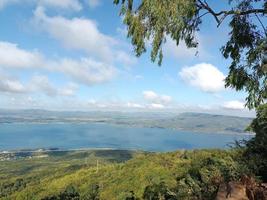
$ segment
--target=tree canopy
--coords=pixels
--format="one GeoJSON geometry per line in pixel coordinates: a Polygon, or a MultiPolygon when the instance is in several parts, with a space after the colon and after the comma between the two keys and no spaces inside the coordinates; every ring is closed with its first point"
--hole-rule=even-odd
{"type": "Polygon", "coordinates": [[[230,18],[229,25],[230,29],[228,42],[221,48],[221,52],[226,59],[231,59],[232,61],[229,67],[229,73],[226,79],[226,87],[230,87],[239,91],[244,89],[248,94],[247,99],[247,104],[248,108],[255,108],[264,102],[267,98],[267,33],[266,28],[267,0],[229,0],[230,9],[217,11],[212,8],[206,0],[142,0],[138,1],[130,0],[114,0],[114,4],[121,4],[121,10],[120,14],[124,17],[124,22],[127,27],[129,37],[134,47],[137,56],[142,55],[147,49],[147,41],[152,41],[151,58],[153,62],[157,61],[160,66],[163,58],[163,45],[166,41],[166,37],[169,36],[179,45],[180,41],[184,41],[188,48],[193,48],[198,46],[198,42],[195,34],[200,30],[200,26],[206,15],[211,15],[219,27],[228,16],[230,18]]]}
{"type": "Polygon", "coordinates": [[[261,176],[264,181],[267,181],[267,128],[267,104],[263,105],[262,105],[257,108],[257,116],[253,121],[250,127],[251,131],[255,132],[257,134],[254,138],[247,142],[247,148],[245,152],[244,157],[245,161],[248,162],[248,165],[254,173],[261,176]]]}

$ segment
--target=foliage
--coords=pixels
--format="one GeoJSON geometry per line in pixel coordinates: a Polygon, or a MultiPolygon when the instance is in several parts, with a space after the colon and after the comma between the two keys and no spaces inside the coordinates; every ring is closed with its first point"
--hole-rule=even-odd
{"type": "Polygon", "coordinates": [[[256,133],[256,135],[252,140],[248,141],[247,145],[247,148],[244,154],[244,159],[246,164],[247,163],[251,170],[253,172],[260,176],[261,176],[264,181],[267,181],[267,104],[265,104],[260,106],[257,110],[257,116],[253,121],[250,127],[250,129],[256,133]]]}
{"type": "Polygon", "coordinates": [[[139,200],[139,197],[138,199],[133,191],[130,191],[129,197],[128,195],[125,199],[126,200],[139,200]]]}
{"type": "MultiPolygon", "coordinates": [[[[120,200],[154,199],[193,199],[197,197],[204,199],[208,199],[213,196],[220,183],[224,181],[238,179],[242,171],[237,161],[240,153],[233,150],[205,150],[183,151],[164,153],[153,153],[131,152],[132,158],[124,163],[117,156],[117,151],[91,151],[79,153],[69,152],[60,156],[51,154],[49,158],[32,159],[30,163],[27,159],[22,160],[1,162],[0,173],[0,192],[5,183],[14,183],[19,178],[23,179],[22,187],[17,190],[10,190],[5,196],[1,196],[0,199],[7,200],[11,200],[16,199],[25,200],[29,199],[34,200],[59,200],[64,197],[83,200],[112,199],[120,200]],[[98,171],[95,162],[99,159],[99,164],[98,171]],[[112,157],[113,153],[117,161],[115,163],[112,157]],[[55,162],[55,156],[57,161],[55,165],[51,164],[55,162]],[[80,163],[79,167],[71,167],[76,165],[80,163]],[[25,172],[25,165],[29,167],[25,172]],[[83,164],[86,161],[87,165],[83,164]]],[[[120,151],[120,155],[129,154],[129,152],[120,151]]]]}
{"type": "Polygon", "coordinates": [[[267,4],[266,0],[230,0],[231,9],[217,12],[205,1],[199,0],[143,0],[139,1],[129,0],[114,0],[115,4],[121,4],[121,14],[128,29],[128,34],[135,49],[136,55],[139,56],[145,52],[147,48],[146,45],[147,41],[152,41],[151,59],[154,63],[158,58],[158,64],[162,64],[163,52],[163,47],[167,37],[173,39],[178,46],[181,40],[185,41],[186,46],[190,48],[198,46],[198,44],[196,36],[205,15],[210,14],[215,20],[219,27],[227,17],[231,17],[229,24],[230,29],[229,40],[222,48],[222,53],[225,58],[229,58],[233,61],[229,67],[230,71],[226,79],[226,86],[231,87],[237,90],[245,90],[248,92],[247,101],[248,108],[254,108],[263,103],[267,96],[267,58],[267,37],[266,27],[263,21],[267,14],[267,4]]]}
{"type": "Polygon", "coordinates": [[[176,187],[177,199],[202,199],[209,200],[215,199],[218,189],[220,184],[223,183],[235,180],[239,180],[243,172],[242,169],[237,162],[235,162],[231,156],[227,156],[222,158],[210,157],[204,158],[203,160],[197,159],[192,162],[190,168],[185,176],[177,178],[177,185],[176,187]]]}
{"type": "Polygon", "coordinates": [[[100,200],[100,186],[98,184],[95,184],[91,185],[91,186],[88,192],[83,196],[82,197],[83,200],[100,200]]]}
{"type": "Polygon", "coordinates": [[[76,189],[71,185],[67,187],[64,192],[60,193],[59,195],[55,195],[50,197],[46,197],[41,200],[80,200],[80,196],[78,192],[77,193],[76,189]]]}
{"type": "Polygon", "coordinates": [[[7,196],[12,193],[20,190],[26,187],[26,183],[24,179],[20,178],[17,179],[13,181],[15,182],[8,182],[0,183],[0,197],[4,197],[7,196]]]}
{"type": "MultiPolygon", "coordinates": [[[[200,22],[196,14],[197,10],[195,4],[195,0],[190,0],[186,1],[182,0],[172,1],[150,0],[143,0],[140,5],[138,5],[136,10],[132,0],[127,1],[123,0],[122,3],[121,15],[125,16],[124,17],[124,22],[128,27],[128,37],[131,37],[131,41],[135,48],[136,55],[139,56],[146,51],[146,40],[150,40],[152,37],[152,45],[151,58],[154,63],[158,57],[158,63],[161,64],[162,60],[162,47],[167,35],[170,35],[172,39],[176,40],[178,45],[180,40],[185,40],[188,47],[196,47],[197,45],[196,41],[194,41],[194,34],[197,29],[200,22]]],[[[118,4],[121,1],[115,0],[114,3],[118,4]]]]}
{"type": "Polygon", "coordinates": [[[175,194],[174,195],[166,185],[164,182],[160,182],[162,183],[150,185],[146,187],[144,191],[143,198],[145,200],[159,200],[163,199],[170,200],[174,200],[176,199],[175,194]]]}
{"type": "Polygon", "coordinates": [[[162,182],[158,184],[151,185],[146,187],[143,198],[148,199],[159,200],[157,199],[174,200],[182,199],[189,200],[211,200],[215,199],[220,184],[229,182],[239,180],[244,172],[240,164],[235,161],[233,157],[229,155],[225,155],[222,157],[218,156],[218,152],[214,152],[214,154],[206,155],[208,154],[198,154],[191,162],[188,168],[188,171],[182,175],[177,177],[177,183],[171,187],[162,182]]]}

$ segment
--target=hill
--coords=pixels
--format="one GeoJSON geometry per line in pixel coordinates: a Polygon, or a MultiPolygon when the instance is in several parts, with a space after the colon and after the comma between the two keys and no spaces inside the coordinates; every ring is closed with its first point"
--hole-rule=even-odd
{"type": "Polygon", "coordinates": [[[233,151],[210,150],[179,151],[167,153],[152,153],[116,150],[86,150],[84,151],[48,152],[35,152],[17,160],[7,161],[2,161],[0,166],[0,199],[7,200],[19,199],[20,200],[26,200],[56,199],[60,195],[79,195],[79,199],[86,200],[95,193],[100,199],[117,200],[123,200],[132,196],[145,199],[143,195],[148,195],[156,193],[159,186],[167,191],[171,191],[183,199],[182,195],[197,195],[193,192],[198,192],[198,195],[203,195],[204,199],[214,199],[220,183],[226,178],[235,179],[239,178],[239,166],[237,162],[237,154],[233,151]],[[185,191],[192,191],[192,194],[185,191]],[[180,188],[178,192],[176,188],[180,188]]]}
{"type": "Polygon", "coordinates": [[[235,117],[233,116],[218,115],[199,113],[183,113],[179,115],[178,116],[166,119],[161,120],[157,122],[158,126],[160,126],[166,128],[166,127],[174,129],[179,130],[198,132],[221,133],[244,133],[247,126],[251,123],[252,119],[250,118],[235,117]]]}
{"type": "Polygon", "coordinates": [[[192,132],[211,133],[244,134],[246,128],[252,120],[252,118],[248,118],[231,116],[197,113],[184,113],[180,114],[170,113],[146,113],[132,112],[133,113],[122,112],[62,112],[39,110],[0,110],[0,123],[72,123],[109,123],[124,126],[147,127],[151,127],[171,129],[192,132]]]}

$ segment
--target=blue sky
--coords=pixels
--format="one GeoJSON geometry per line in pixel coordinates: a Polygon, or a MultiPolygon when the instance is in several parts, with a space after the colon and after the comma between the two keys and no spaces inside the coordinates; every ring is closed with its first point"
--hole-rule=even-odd
{"type": "MultiPolygon", "coordinates": [[[[241,92],[237,93],[229,89],[225,89],[223,80],[228,71],[229,61],[225,60],[220,53],[219,49],[227,39],[228,28],[226,23],[218,28],[211,17],[207,16],[198,35],[199,45],[198,49],[199,54],[195,56],[196,49],[186,49],[183,43],[178,47],[168,37],[164,49],[164,56],[163,65],[159,67],[150,61],[149,53],[143,55],[139,58],[135,58],[132,46],[126,36],[126,30],[119,15],[119,7],[113,6],[112,1],[102,0],[0,0],[0,108],[15,109],[31,109],[38,108],[54,110],[107,110],[130,111],[165,111],[180,112],[191,111],[230,114],[244,116],[251,116],[255,114],[247,110],[243,107],[246,94],[241,92]]],[[[213,5],[218,9],[227,5],[213,5]]]]}

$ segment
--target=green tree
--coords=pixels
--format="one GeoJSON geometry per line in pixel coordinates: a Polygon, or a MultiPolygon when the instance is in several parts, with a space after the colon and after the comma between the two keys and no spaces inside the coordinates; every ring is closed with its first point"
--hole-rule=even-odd
{"type": "Polygon", "coordinates": [[[130,194],[124,199],[127,200],[139,200],[139,197],[138,199],[133,191],[130,191],[130,194]]]}
{"type": "Polygon", "coordinates": [[[49,196],[47,197],[41,199],[43,200],[80,200],[80,196],[78,192],[77,191],[74,186],[70,185],[65,189],[65,190],[58,195],[49,196]]]}
{"type": "Polygon", "coordinates": [[[162,48],[167,36],[171,37],[178,46],[180,41],[184,41],[188,48],[193,48],[198,46],[196,33],[200,28],[202,22],[208,14],[214,18],[218,27],[224,22],[227,17],[230,17],[229,28],[230,26],[229,40],[221,49],[223,55],[226,59],[230,58],[232,62],[229,67],[230,71],[226,79],[226,86],[238,90],[244,90],[248,92],[247,101],[248,108],[254,108],[263,103],[267,96],[267,37],[266,26],[267,4],[267,0],[228,0],[231,7],[229,10],[221,10],[217,11],[212,8],[206,0],[142,0],[138,1],[130,0],[114,0],[114,4],[121,4],[121,13],[128,30],[128,34],[135,49],[136,55],[139,56],[145,52],[147,41],[152,41],[151,59],[153,62],[158,61],[159,66],[162,62],[163,57],[162,48]]]}
{"type": "Polygon", "coordinates": [[[58,196],[52,196],[48,197],[42,198],[42,200],[60,200],[58,196]]]}
{"type": "Polygon", "coordinates": [[[253,172],[254,172],[262,177],[264,181],[267,181],[267,104],[266,104],[259,107],[258,107],[257,111],[257,115],[256,119],[254,119],[250,127],[250,129],[256,133],[256,135],[252,140],[248,141],[247,146],[247,148],[244,155],[245,155],[245,162],[249,161],[249,166],[253,172]]]}
{"type": "Polygon", "coordinates": [[[82,198],[82,200],[100,200],[100,188],[98,184],[95,184],[91,185],[89,190],[82,198]]]}
{"type": "Polygon", "coordinates": [[[60,192],[59,199],[62,200],[78,200],[80,199],[80,195],[79,194],[75,188],[74,186],[70,185],[65,189],[65,191],[61,193],[60,192]]]}
{"type": "Polygon", "coordinates": [[[176,195],[168,188],[164,182],[160,182],[162,183],[150,185],[146,187],[144,191],[143,198],[145,200],[176,200],[176,195]]]}
{"type": "Polygon", "coordinates": [[[174,190],[178,199],[186,199],[190,200],[195,199],[199,200],[203,199],[207,200],[211,200],[215,199],[219,186],[223,183],[227,183],[230,181],[235,181],[240,179],[242,173],[243,175],[243,170],[239,163],[234,160],[235,157],[228,155],[223,155],[222,157],[218,157],[214,154],[207,157],[203,157],[199,155],[193,160],[191,162],[187,172],[183,175],[177,178],[177,184],[174,190]]]}

